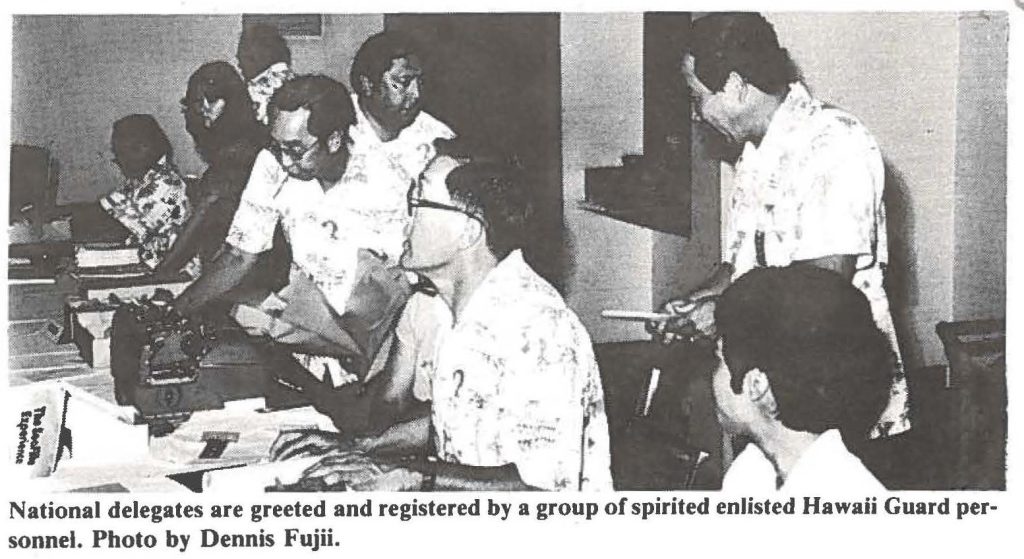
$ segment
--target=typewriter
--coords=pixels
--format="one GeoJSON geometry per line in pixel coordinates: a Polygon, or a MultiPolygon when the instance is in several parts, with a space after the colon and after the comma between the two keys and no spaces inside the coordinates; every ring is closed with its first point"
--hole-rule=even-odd
{"type": "Polygon", "coordinates": [[[301,374],[299,366],[289,355],[273,348],[270,342],[248,336],[244,331],[226,321],[185,317],[173,309],[171,292],[157,290],[153,297],[121,304],[113,315],[111,334],[111,372],[114,378],[117,404],[134,406],[144,421],[151,424],[175,425],[187,420],[193,411],[222,409],[227,402],[264,396],[267,409],[282,409],[306,404],[308,400],[286,379],[301,374]]]}

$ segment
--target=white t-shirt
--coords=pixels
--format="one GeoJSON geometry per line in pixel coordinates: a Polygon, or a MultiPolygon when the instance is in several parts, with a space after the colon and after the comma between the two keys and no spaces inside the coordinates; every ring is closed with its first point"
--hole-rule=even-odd
{"type": "MultiPolygon", "coordinates": [[[[863,464],[860,460],[847,449],[838,430],[828,430],[823,433],[805,450],[791,470],[784,484],[778,491],[806,495],[847,493],[869,495],[887,490],[863,464]]],[[[749,443],[745,449],[736,457],[723,479],[722,491],[738,494],[760,494],[776,492],[777,474],[773,465],[760,448],[753,443],[749,443]]]]}

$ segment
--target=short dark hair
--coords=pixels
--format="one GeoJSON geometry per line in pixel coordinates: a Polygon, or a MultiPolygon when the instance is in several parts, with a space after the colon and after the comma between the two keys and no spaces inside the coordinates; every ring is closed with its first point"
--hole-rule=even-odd
{"type": "Polygon", "coordinates": [[[470,212],[481,217],[484,222],[487,245],[496,258],[503,259],[514,250],[523,248],[527,239],[532,211],[532,206],[525,173],[517,166],[490,158],[478,157],[451,171],[446,180],[448,190],[453,202],[470,212]]]}
{"type": "Polygon", "coordinates": [[[868,300],[859,290],[839,274],[807,264],[798,264],[783,268],[757,268],[742,276],[724,292],[716,307],[716,324],[723,341],[723,355],[731,375],[731,386],[734,392],[741,393],[743,380],[748,371],[758,368],[767,376],[778,406],[779,420],[790,429],[819,433],[832,428],[839,428],[849,444],[862,440],[879,417],[885,405],[896,361],[887,338],[876,326],[868,300]]]}
{"type": "Polygon", "coordinates": [[[224,61],[214,61],[202,65],[190,76],[182,104],[187,130],[193,138],[198,153],[209,163],[218,150],[241,140],[249,140],[258,144],[265,142],[265,130],[258,124],[246,86],[232,65],[224,61]],[[208,100],[224,99],[225,105],[224,112],[213,126],[209,129],[204,126],[203,119],[196,106],[204,97],[208,100]]]}
{"type": "Polygon", "coordinates": [[[240,35],[236,53],[242,73],[246,80],[253,79],[272,65],[279,62],[291,64],[291,52],[285,40],[275,26],[260,23],[255,24],[244,25],[240,35]]]}
{"type": "Polygon", "coordinates": [[[697,19],[693,22],[688,51],[693,55],[696,75],[712,92],[722,91],[730,72],[734,71],[767,94],[785,94],[789,84],[800,79],[799,72],[788,51],[780,46],[774,28],[761,14],[752,12],[716,12],[697,19]]]}
{"type": "Polygon", "coordinates": [[[381,77],[391,66],[393,60],[417,54],[419,50],[414,41],[406,35],[398,32],[386,31],[370,36],[358,49],[353,60],[349,78],[351,87],[361,96],[363,95],[360,78],[365,77],[373,84],[379,83],[381,77]]]}
{"type": "Polygon", "coordinates": [[[112,147],[121,146],[128,147],[137,153],[140,160],[147,163],[150,168],[163,157],[172,155],[172,148],[168,138],[154,117],[149,114],[133,114],[121,118],[114,122],[112,129],[111,140],[112,147]]]}
{"type": "Polygon", "coordinates": [[[303,75],[288,81],[274,93],[269,103],[269,112],[272,116],[275,111],[294,111],[304,107],[310,111],[307,127],[308,131],[322,142],[326,142],[330,135],[336,131],[347,134],[349,127],[355,123],[355,111],[348,91],[343,84],[323,75],[303,75]]]}

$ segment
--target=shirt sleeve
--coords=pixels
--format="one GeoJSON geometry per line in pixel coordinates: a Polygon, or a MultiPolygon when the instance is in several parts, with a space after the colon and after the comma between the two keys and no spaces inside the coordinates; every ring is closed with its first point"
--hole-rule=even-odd
{"type": "Polygon", "coordinates": [[[807,260],[834,255],[853,255],[870,260],[876,247],[884,182],[884,168],[878,147],[864,130],[844,129],[838,132],[827,132],[818,138],[819,145],[812,151],[799,180],[805,187],[798,203],[796,234],[798,238],[791,260],[807,260]]]}
{"type": "Polygon", "coordinates": [[[286,178],[284,170],[269,151],[263,150],[257,156],[251,173],[242,195],[225,241],[239,250],[252,254],[257,254],[267,251],[272,247],[275,228],[279,218],[279,214],[275,202],[275,198],[286,178]]]}
{"type": "Polygon", "coordinates": [[[505,389],[501,404],[505,411],[501,443],[506,455],[516,464],[520,477],[526,484],[546,490],[579,490],[582,484],[586,410],[583,393],[586,368],[594,362],[589,348],[576,347],[571,325],[556,312],[530,322],[531,327],[522,333],[520,341],[514,346],[521,351],[514,374],[509,376],[510,385],[505,389]],[[546,321],[551,327],[543,327],[546,321]]]}

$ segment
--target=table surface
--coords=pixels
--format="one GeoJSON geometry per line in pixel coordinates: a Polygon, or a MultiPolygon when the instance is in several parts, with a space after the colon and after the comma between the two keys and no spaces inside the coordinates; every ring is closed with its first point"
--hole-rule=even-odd
{"type": "MultiPolygon", "coordinates": [[[[303,425],[331,429],[330,420],[309,407],[262,413],[255,411],[263,405],[254,401],[230,402],[225,409],[197,412],[171,435],[160,437],[149,436],[148,457],[112,464],[76,464],[72,458],[54,476],[33,480],[33,486],[42,491],[94,490],[99,491],[189,491],[188,487],[175,480],[183,474],[255,463],[263,460],[281,425],[303,425]],[[230,444],[220,459],[200,460],[195,458],[205,445],[203,438],[205,431],[226,431],[241,432],[240,442],[230,444]]],[[[78,347],[72,343],[59,344],[47,329],[52,324],[60,325],[63,320],[63,300],[75,292],[74,286],[56,283],[48,284],[12,282],[9,286],[8,359],[9,386],[16,387],[51,381],[59,381],[88,393],[116,407],[113,378],[109,368],[93,368],[81,357],[78,347]]],[[[128,416],[135,415],[132,408],[128,416]]]]}

